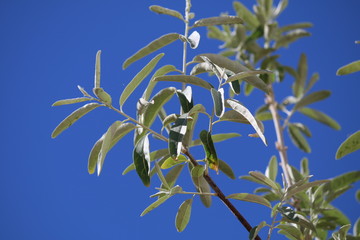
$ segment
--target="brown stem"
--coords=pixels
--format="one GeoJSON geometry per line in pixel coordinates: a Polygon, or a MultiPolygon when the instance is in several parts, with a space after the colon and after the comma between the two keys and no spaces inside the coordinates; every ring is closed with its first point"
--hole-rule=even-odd
{"type": "MultiPolygon", "coordinates": [[[[226,197],[219,187],[216,184],[213,180],[208,174],[209,173],[204,173],[204,178],[216,194],[216,196],[220,198],[220,199],[229,209],[241,223],[246,229],[249,233],[251,231],[252,227],[249,223],[236,208],[226,197]]],[[[195,159],[190,153],[187,149],[183,149],[183,153],[188,156],[192,164],[195,166],[199,165],[195,159]]],[[[261,239],[258,235],[254,238],[257,240],[261,240],[261,239]]]]}
{"type": "Polygon", "coordinates": [[[275,129],[277,138],[276,144],[276,149],[278,150],[281,162],[281,167],[282,167],[286,183],[286,187],[290,187],[293,183],[293,178],[292,174],[291,169],[288,163],[287,148],[285,144],[284,137],[283,129],[280,122],[280,117],[278,113],[278,104],[275,99],[274,93],[272,89],[270,89],[269,93],[266,97],[266,103],[269,104],[269,112],[270,110],[272,116],[275,129]]]}

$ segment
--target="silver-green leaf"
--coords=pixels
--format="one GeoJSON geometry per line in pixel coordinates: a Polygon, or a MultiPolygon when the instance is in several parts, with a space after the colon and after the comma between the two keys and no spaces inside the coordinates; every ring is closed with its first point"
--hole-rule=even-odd
{"type": "Polygon", "coordinates": [[[163,14],[175,17],[181,20],[185,20],[184,19],[181,13],[175,10],[169,9],[161,6],[155,5],[153,5],[149,7],[150,10],[154,12],[159,14],[163,14]]]}
{"type": "Polygon", "coordinates": [[[177,40],[180,36],[180,34],[176,33],[172,33],[161,36],[160,38],[159,38],[153,41],[143,48],[138,51],[133,55],[124,61],[123,65],[123,69],[126,69],[129,65],[142,58],[148,55],[177,40]]]}
{"type": "Polygon", "coordinates": [[[175,222],[176,228],[178,232],[182,232],[186,227],[190,219],[192,206],[193,198],[186,200],[180,205],[180,206],[177,213],[175,222]]]}
{"type": "Polygon", "coordinates": [[[337,151],[336,154],[335,158],[338,159],[340,159],[345,156],[351,153],[360,149],[360,131],[357,131],[346,139],[340,146],[337,151]]]}
{"type": "Polygon", "coordinates": [[[209,90],[214,87],[211,84],[202,79],[198,77],[185,75],[169,75],[167,76],[163,76],[157,77],[152,81],[163,81],[180,82],[188,84],[191,84],[202,87],[209,90]]]}
{"type": "Polygon", "coordinates": [[[232,16],[222,16],[218,17],[214,17],[202,19],[199,20],[194,23],[193,27],[208,26],[220,25],[235,24],[239,24],[243,23],[243,21],[240,17],[232,16]]]}
{"type": "Polygon", "coordinates": [[[131,94],[138,86],[150,73],[155,67],[159,61],[164,55],[162,52],[155,57],[138,73],[130,82],[125,88],[122,93],[119,101],[120,107],[122,107],[125,102],[131,94]]]}
{"type": "Polygon", "coordinates": [[[68,128],[78,120],[86,114],[98,107],[101,106],[100,104],[96,103],[89,103],[80,108],[79,108],[73,112],[67,117],[56,127],[52,133],[51,137],[54,138],[58,136],[61,133],[68,128]]]}

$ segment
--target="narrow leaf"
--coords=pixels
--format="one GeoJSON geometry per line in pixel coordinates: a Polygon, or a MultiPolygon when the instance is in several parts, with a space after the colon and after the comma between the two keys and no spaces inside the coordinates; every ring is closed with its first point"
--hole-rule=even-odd
{"type": "Polygon", "coordinates": [[[169,141],[168,145],[169,149],[169,152],[172,158],[177,159],[182,149],[182,141],[186,132],[187,128],[187,120],[188,114],[184,114],[179,117],[171,127],[171,129],[169,135],[169,141]]]}
{"type": "Polygon", "coordinates": [[[170,195],[165,195],[161,197],[156,201],[150,205],[142,212],[140,216],[143,216],[148,213],[154,209],[158,207],[168,199],[172,196],[170,195]]]}
{"type": "Polygon", "coordinates": [[[266,146],[267,144],[266,139],[257,121],[256,120],[247,108],[234,99],[227,99],[226,102],[231,108],[239,113],[245,117],[248,121],[252,125],[256,132],[264,143],[266,146]]]}
{"type": "Polygon", "coordinates": [[[87,101],[88,101],[92,100],[87,97],[80,97],[78,98],[66,99],[57,101],[51,105],[54,106],[58,106],[71,104],[87,101]]]}
{"type": "Polygon", "coordinates": [[[288,129],[288,131],[292,141],[296,147],[297,146],[300,149],[307,153],[311,153],[311,149],[307,141],[304,137],[301,132],[297,126],[293,124],[289,124],[288,129]]]}
{"type": "Polygon", "coordinates": [[[259,22],[255,15],[249,10],[241,3],[237,1],[233,1],[233,6],[238,16],[242,18],[247,26],[248,26],[252,29],[255,29],[259,24],[259,22]]]}
{"type": "Polygon", "coordinates": [[[304,93],[305,85],[308,73],[308,69],[307,58],[305,54],[301,54],[299,61],[297,70],[296,77],[293,87],[293,92],[295,96],[295,97],[299,97],[303,95],[304,93]]]}
{"type": "Polygon", "coordinates": [[[162,36],[159,38],[153,41],[143,48],[138,51],[133,55],[126,60],[123,64],[123,69],[126,69],[129,65],[142,58],[171,43],[179,39],[180,35],[181,34],[175,33],[171,33],[162,36]]]}
{"type": "MultiPolygon", "coordinates": [[[[232,138],[241,136],[240,134],[236,133],[226,133],[222,134],[216,134],[212,135],[212,139],[214,143],[224,141],[232,138]]],[[[201,145],[201,140],[199,139],[193,140],[190,146],[194,146],[201,145]]]]}
{"type": "Polygon", "coordinates": [[[341,128],[341,126],[333,119],[324,113],[314,109],[308,108],[302,108],[298,111],[305,115],[313,119],[330,127],[336,130],[340,130],[341,128]]]}
{"type": "Polygon", "coordinates": [[[106,156],[108,152],[111,148],[111,145],[115,137],[116,131],[121,125],[123,123],[120,121],[116,121],[109,127],[107,131],[104,135],[100,150],[98,155],[97,164],[97,175],[99,176],[101,172],[104,161],[106,156]]]}
{"type": "Polygon", "coordinates": [[[120,97],[119,103],[121,108],[127,99],[131,94],[138,86],[150,73],[155,67],[159,61],[164,55],[162,52],[155,57],[138,73],[130,82],[125,88],[122,93],[120,97]]]}
{"type": "Polygon", "coordinates": [[[184,20],[183,16],[178,11],[162,7],[163,6],[153,5],[149,7],[150,10],[154,12],[159,14],[163,14],[175,17],[181,20],[184,20]]]}
{"type": "Polygon", "coordinates": [[[302,22],[304,23],[299,23],[287,25],[279,28],[279,30],[281,33],[289,31],[294,30],[301,28],[309,28],[313,26],[313,24],[309,22],[302,22]]]}
{"type": "Polygon", "coordinates": [[[274,181],[276,181],[277,174],[278,170],[278,164],[276,156],[272,156],[267,167],[265,174],[265,176],[269,178],[274,181]]]}
{"type": "MultiPolygon", "coordinates": [[[[238,80],[241,80],[247,77],[259,75],[257,74],[274,74],[270,71],[266,70],[248,70],[250,71],[246,71],[238,73],[228,78],[225,83],[227,83],[238,80]]],[[[268,90],[267,86],[265,91],[265,86],[264,85],[264,91],[267,92],[268,90]]],[[[249,80],[248,82],[251,84],[251,83],[249,80]]]]}
{"type": "Polygon", "coordinates": [[[257,203],[268,207],[271,208],[271,206],[270,202],[261,196],[256,195],[252,194],[244,193],[235,193],[237,194],[232,194],[226,197],[232,199],[233,199],[250,202],[257,203]]]}
{"type": "Polygon", "coordinates": [[[308,95],[307,95],[300,100],[300,101],[295,104],[294,109],[294,110],[298,110],[299,109],[315,102],[320,101],[329,97],[331,93],[332,92],[324,90],[322,91],[314,92],[308,95]]]}
{"type": "Polygon", "coordinates": [[[284,199],[286,200],[291,198],[292,197],[296,194],[300,192],[304,191],[312,187],[321,185],[322,184],[329,182],[329,180],[318,180],[313,182],[305,183],[290,190],[291,191],[286,192],[284,199]]]}
{"type": "Polygon", "coordinates": [[[214,17],[202,19],[199,20],[194,23],[193,27],[208,26],[220,25],[235,24],[239,24],[243,23],[243,21],[240,17],[230,16],[222,16],[218,17],[214,17]]]}
{"type": "Polygon", "coordinates": [[[166,189],[170,190],[170,187],[167,182],[162,172],[158,163],[157,162],[156,160],[155,162],[155,169],[159,178],[162,183],[162,187],[163,185],[166,189]]]}
{"type": "Polygon", "coordinates": [[[193,199],[192,197],[191,199],[185,200],[181,205],[179,208],[177,213],[175,222],[176,228],[178,232],[182,232],[186,227],[190,219],[191,213],[191,211],[193,199]]]}
{"type": "Polygon", "coordinates": [[[226,111],[223,115],[219,120],[222,121],[228,121],[242,123],[246,124],[250,124],[248,120],[241,114],[238,112],[234,110],[229,110],[231,111],[226,111]]]}
{"type": "Polygon", "coordinates": [[[236,177],[231,167],[224,161],[219,159],[219,170],[229,177],[231,179],[236,179],[236,177]]]}
{"type": "Polygon", "coordinates": [[[174,158],[170,157],[168,158],[162,163],[161,168],[163,169],[167,169],[179,164],[183,163],[188,161],[186,157],[182,155],[179,155],[177,159],[175,160],[174,158]]]}
{"type": "MultiPolygon", "coordinates": [[[[206,180],[205,180],[203,176],[198,177],[194,177],[192,174],[192,180],[197,189],[198,192],[201,193],[210,193],[211,191],[210,187],[206,180]]],[[[210,195],[200,195],[200,197],[202,204],[206,207],[210,207],[212,203],[212,199],[210,195]]],[[[193,166],[191,165],[193,164],[188,164],[189,170],[191,174],[192,172],[193,166]]],[[[199,170],[201,170],[201,167],[199,167],[199,170]]],[[[195,176],[195,171],[194,174],[195,176]]]]}
{"type": "Polygon", "coordinates": [[[336,75],[345,75],[360,71],[360,60],[356,61],[355,61],[349,64],[343,66],[337,70],[336,75]]]}
{"type": "Polygon", "coordinates": [[[275,190],[279,190],[279,188],[274,181],[273,181],[269,178],[264,175],[260,172],[250,171],[249,174],[256,179],[261,183],[265,185],[270,187],[275,190]]]}
{"type": "Polygon", "coordinates": [[[133,158],[136,171],[145,186],[150,186],[150,175],[149,177],[150,171],[150,162],[149,145],[149,141],[147,135],[146,135],[140,139],[136,144],[133,153],[133,158]]]}
{"type": "Polygon", "coordinates": [[[290,44],[294,42],[300,38],[308,36],[310,36],[312,35],[308,32],[302,29],[295,29],[297,30],[290,31],[286,34],[279,38],[275,45],[275,48],[286,47],[290,44]]]}
{"type": "Polygon", "coordinates": [[[96,56],[95,69],[94,84],[94,88],[100,88],[100,75],[101,65],[100,61],[101,55],[101,50],[98,50],[96,56]]]}
{"type": "Polygon", "coordinates": [[[78,120],[86,114],[98,107],[101,106],[100,104],[96,103],[89,103],[83,106],[84,107],[79,108],[73,112],[68,116],[56,127],[52,133],[51,137],[54,138],[58,136],[61,133],[68,128],[78,120]]]}
{"type": "Polygon", "coordinates": [[[340,159],[345,156],[351,153],[360,149],[360,131],[357,131],[346,139],[340,146],[337,151],[336,154],[335,158],[338,159],[340,159]]]}
{"type": "Polygon", "coordinates": [[[224,90],[225,89],[221,88],[218,90],[217,90],[213,88],[212,87],[211,92],[212,98],[214,103],[215,115],[220,118],[221,118],[224,113],[225,108],[224,105],[224,90]]]}
{"type": "Polygon", "coordinates": [[[202,130],[200,133],[200,139],[203,145],[204,150],[206,154],[206,160],[209,165],[210,168],[216,171],[218,171],[219,163],[214,145],[212,138],[211,133],[206,131],[207,130],[202,130]]]}
{"type": "Polygon", "coordinates": [[[200,78],[194,76],[182,75],[169,75],[167,76],[163,76],[157,77],[152,81],[165,81],[180,82],[188,84],[191,84],[202,87],[209,90],[214,87],[211,84],[200,78]]]}
{"type": "Polygon", "coordinates": [[[296,239],[303,239],[303,236],[300,230],[297,228],[291,225],[279,224],[281,225],[276,226],[276,228],[278,228],[284,231],[289,234],[296,239]]]}

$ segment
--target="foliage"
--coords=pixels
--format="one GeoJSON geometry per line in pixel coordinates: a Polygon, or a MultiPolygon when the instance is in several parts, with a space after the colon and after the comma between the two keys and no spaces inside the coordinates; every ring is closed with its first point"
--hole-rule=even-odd
{"type": "MultiPolygon", "coordinates": [[[[184,230],[189,222],[194,199],[198,196],[205,207],[211,207],[212,197],[218,197],[233,213],[249,232],[249,239],[260,239],[259,232],[265,228],[269,228],[267,238],[270,239],[274,229],[290,239],[326,239],[330,233],[333,239],[359,239],[359,221],[353,226],[354,236],[349,235],[350,221],[341,211],[332,205],[333,201],[350,188],[352,184],[360,179],[360,171],[353,171],[330,179],[311,181],[308,158],[303,159],[299,170],[289,163],[284,136],[286,131],[295,146],[306,153],[311,153],[311,148],[307,140],[313,134],[305,124],[294,119],[294,114],[301,114],[337,130],[341,128],[334,119],[322,112],[309,107],[313,103],[326,99],[332,94],[328,90],[312,91],[313,86],[319,79],[319,74],[315,73],[308,79],[308,66],[306,54],[300,55],[297,68],[283,64],[280,60],[279,50],[310,34],[306,29],[312,26],[311,23],[297,23],[281,27],[277,19],[287,6],[287,0],[281,0],[275,7],[272,0],[258,0],[253,13],[239,2],[234,2],[234,8],[237,16],[224,15],[202,19],[194,20],[195,15],[190,12],[191,6],[190,0],[186,0],[185,14],[160,6],[150,6],[150,11],[174,17],[183,22],[185,26],[185,33],[168,33],[156,39],[128,58],[123,64],[123,70],[140,59],[145,58],[175,41],[183,41],[183,65],[181,70],[170,64],[158,67],[164,53],[159,53],[148,62],[135,76],[124,89],[120,95],[118,108],[113,105],[113,98],[101,86],[101,50],[96,55],[93,96],[80,87],[82,97],[57,101],[52,106],[89,102],[72,113],[55,128],[52,137],[56,137],[83,116],[98,107],[106,107],[120,114],[124,119],[115,121],[94,145],[89,156],[88,171],[100,175],[107,153],[127,134],[134,132],[133,162],[124,170],[123,175],[134,169],[145,186],[151,186],[153,176],[157,175],[161,183],[153,197],[155,201],[143,211],[142,216],[153,210],[176,194],[189,194],[193,196],[180,205],[175,220],[176,229],[180,232],[184,230]],[[252,193],[233,193],[226,196],[211,178],[211,174],[220,172],[232,179],[236,178],[234,172],[227,162],[218,158],[215,143],[239,136],[239,133],[214,133],[212,128],[214,124],[226,122],[235,122],[249,125],[255,132],[249,136],[258,138],[267,145],[262,121],[272,120],[277,136],[276,146],[280,157],[280,164],[276,156],[272,156],[264,173],[250,170],[249,175],[240,178],[263,185],[252,193]],[[251,202],[268,207],[272,219],[270,223],[263,221],[253,228],[228,199],[251,202]],[[190,61],[186,59],[188,48],[196,49],[200,42],[200,34],[193,29],[199,27],[208,27],[208,37],[221,41],[223,50],[220,54],[208,53],[199,54],[190,61]],[[265,102],[254,114],[236,98],[243,91],[246,96],[250,95],[256,88],[265,94],[265,102]],[[137,103],[136,116],[132,117],[124,112],[123,107],[129,97],[140,84],[147,79],[149,83],[137,103]],[[212,109],[205,109],[205,102],[194,103],[192,85],[204,88],[212,99],[212,109]],[[277,103],[274,86],[289,78],[294,80],[288,97],[277,103]],[[185,191],[177,180],[183,169],[188,169],[196,191],[185,191]],[[208,128],[200,130],[199,139],[194,139],[194,135],[199,114],[208,117],[208,128]],[[171,85],[153,94],[154,86],[161,81],[182,83],[181,90],[171,85]],[[171,113],[166,115],[167,103],[175,94],[179,100],[180,112],[177,107],[170,109],[171,113]],[[192,149],[200,145],[204,148],[204,159],[195,159],[191,153],[192,149]],[[150,141],[164,141],[168,147],[156,150],[150,149],[150,141]],[[204,78],[207,73],[217,80],[216,87],[204,78]],[[160,117],[163,127],[157,130],[154,124],[156,117],[160,117]],[[282,181],[278,183],[279,175],[279,163],[282,171],[282,181]],[[157,68],[151,78],[147,77],[157,68]],[[156,138],[150,139],[149,134],[156,138]]],[[[342,144],[338,152],[337,159],[359,148],[359,131],[342,144]]],[[[337,72],[341,75],[353,72],[358,66],[358,61],[342,68],[337,72]]]]}

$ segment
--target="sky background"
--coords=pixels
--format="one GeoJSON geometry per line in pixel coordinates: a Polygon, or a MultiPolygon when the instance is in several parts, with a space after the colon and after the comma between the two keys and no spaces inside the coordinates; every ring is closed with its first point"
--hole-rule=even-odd
{"type": "MultiPolygon", "coordinates": [[[[82,119],[54,140],[49,136],[57,124],[80,105],[74,106],[50,107],[56,100],[82,96],[75,86],[79,85],[92,92],[96,50],[102,49],[102,87],[111,94],[116,104],[121,91],[137,72],[149,61],[149,57],[132,65],[125,72],[121,68],[123,61],[137,50],[161,35],[171,32],[183,33],[183,26],[179,20],[157,15],[148,10],[148,6],[155,4],[183,11],[185,1],[145,0],[130,1],[110,0],[32,0],[0,0],[0,65],[2,84],[0,98],[1,107],[0,130],[2,135],[0,167],[0,239],[9,240],[32,239],[42,240],[103,239],[194,239],[199,236],[205,239],[229,238],[246,239],[246,232],[221,202],[213,198],[213,206],[208,209],[201,205],[199,199],[195,199],[190,223],[184,232],[177,234],[174,223],[177,208],[188,196],[176,196],[154,211],[143,217],[138,216],[154,200],[147,197],[156,192],[157,180],[148,188],[144,187],[134,172],[121,176],[122,170],[132,162],[132,135],[127,136],[108,154],[101,176],[89,175],[87,171],[87,157],[93,145],[113,121],[124,119],[105,108],[97,109],[82,119]]],[[[291,165],[298,166],[301,157],[308,157],[314,180],[329,178],[359,168],[360,151],[337,161],[334,157],[337,148],[345,138],[359,129],[360,115],[359,107],[360,73],[339,77],[334,74],[340,66],[360,58],[360,45],[353,44],[355,40],[360,40],[359,21],[360,0],[304,0],[291,2],[279,20],[281,25],[306,21],[313,22],[312,37],[302,39],[283,52],[282,61],[295,67],[301,53],[307,53],[310,73],[319,72],[321,78],[314,90],[328,89],[332,91],[332,97],[323,102],[314,104],[314,108],[322,110],[337,120],[343,126],[339,132],[311,120],[295,116],[312,130],[313,136],[309,141],[312,146],[312,154],[301,153],[286,137],[291,165]]],[[[230,124],[214,128],[215,132],[238,131],[243,137],[217,144],[218,155],[234,168],[236,176],[244,175],[253,170],[263,171],[270,157],[277,154],[274,146],[275,136],[270,123],[266,123],[269,146],[265,147],[260,140],[246,137],[252,131],[248,125],[230,124]]],[[[196,19],[218,15],[222,12],[234,13],[231,0],[210,1],[206,0],[193,0],[193,10],[196,14],[196,19]]],[[[241,202],[233,202],[253,226],[271,214],[264,206],[241,202]]],[[[226,194],[241,192],[251,192],[257,185],[250,184],[244,180],[230,180],[221,175],[213,177],[226,194]]],[[[358,185],[336,202],[353,221],[360,215],[359,205],[354,197],[358,185]]],[[[195,55],[206,52],[218,52],[219,41],[206,39],[206,29],[199,29],[202,37],[199,48],[189,53],[189,59],[195,55]]],[[[164,48],[166,55],[159,64],[173,64],[181,69],[181,43],[164,48]]],[[[263,101],[262,93],[258,91],[248,98],[238,97],[253,113],[263,101]]],[[[128,99],[125,110],[134,116],[134,102],[141,94],[146,84],[142,84],[139,90],[128,99]]],[[[287,96],[287,90],[294,80],[287,78],[283,86],[276,86],[279,101],[287,96]]],[[[181,174],[180,183],[191,192],[194,188],[187,181],[187,174],[181,174]]],[[[210,100],[208,95],[195,95],[195,101],[210,100]]],[[[244,0],[244,4],[251,7],[256,1],[244,0]]],[[[160,145],[152,140],[154,149],[160,145]]],[[[283,239],[277,235],[272,239],[283,239]]]]}

